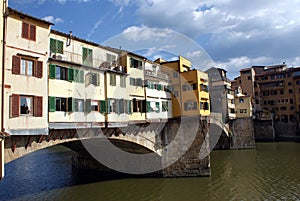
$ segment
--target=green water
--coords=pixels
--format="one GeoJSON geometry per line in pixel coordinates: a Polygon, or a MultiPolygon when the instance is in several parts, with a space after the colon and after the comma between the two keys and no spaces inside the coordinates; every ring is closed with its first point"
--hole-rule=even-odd
{"type": "Polygon", "coordinates": [[[211,168],[212,176],[205,178],[187,178],[165,179],[119,179],[86,184],[75,185],[42,191],[17,197],[16,200],[79,200],[85,201],[92,200],[115,201],[123,200],[130,201],[187,201],[210,200],[300,200],[300,143],[258,143],[255,150],[214,151],[211,156],[211,168]]]}

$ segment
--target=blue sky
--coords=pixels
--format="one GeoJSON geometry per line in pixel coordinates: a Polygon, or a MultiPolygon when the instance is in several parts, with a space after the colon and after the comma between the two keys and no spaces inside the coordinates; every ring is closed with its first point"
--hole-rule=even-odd
{"type": "Polygon", "coordinates": [[[158,51],[180,54],[192,60],[197,68],[204,70],[210,65],[225,68],[231,78],[239,74],[239,69],[249,67],[253,65],[271,65],[286,62],[288,66],[300,66],[300,17],[300,4],[298,0],[281,1],[267,0],[263,1],[259,0],[244,1],[239,0],[118,0],[9,0],[9,6],[31,15],[51,21],[56,24],[51,28],[68,33],[71,29],[74,35],[102,44],[108,44],[116,47],[121,46],[126,49],[134,48],[139,49],[148,49],[141,52],[151,59],[166,55],[158,51]],[[202,61],[209,57],[215,62],[209,65],[202,61]],[[135,46],[130,47],[134,42],[135,46]]]}

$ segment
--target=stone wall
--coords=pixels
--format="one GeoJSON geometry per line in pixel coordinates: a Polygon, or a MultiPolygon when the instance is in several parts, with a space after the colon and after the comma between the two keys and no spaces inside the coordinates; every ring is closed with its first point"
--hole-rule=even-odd
{"type": "Polygon", "coordinates": [[[273,140],[274,138],[274,132],[271,120],[254,120],[254,126],[255,140],[260,141],[273,140]]]}
{"type": "Polygon", "coordinates": [[[234,149],[246,149],[255,148],[254,128],[254,124],[252,118],[239,118],[241,119],[236,119],[231,122],[231,123],[232,141],[231,148],[234,149]]]}
{"type": "Polygon", "coordinates": [[[210,176],[210,162],[209,147],[204,142],[208,127],[207,119],[200,119],[200,117],[190,117],[188,118],[174,119],[169,121],[164,130],[162,134],[163,149],[162,154],[162,166],[165,167],[169,162],[175,162],[162,170],[163,177],[180,177],[203,176],[210,176]],[[206,148],[204,150],[209,154],[204,158],[200,160],[200,152],[202,145],[206,148]],[[179,153],[182,153],[182,156],[179,156],[179,153]]]}

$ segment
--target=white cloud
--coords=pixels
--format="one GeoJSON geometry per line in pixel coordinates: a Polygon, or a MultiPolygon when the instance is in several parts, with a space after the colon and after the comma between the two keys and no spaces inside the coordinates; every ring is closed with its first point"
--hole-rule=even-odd
{"type": "Polygon", "coordinates": [[[173,31],[166,29],[149,28],[149,27],[143,25],[141,26],[132,26],[125,29],[122,33],[129,40],[137,41],[150,40],[160,40],[163,38],[165,38],[170,37],[173,32],[173,31]]]}
{"type": "Polygon", "coordinates": [[[45,20],[55,24],[59,23],[63,23],[64,21],[64,20],[60,18],[56,18],[53,16],[47,16],[43,18],[45,20]]]}
{"type": "Polygon", "coordinates": [[[241,58],[233,62],[246,62],[245,58],[271,58],[276,62],[282,58],[292,59],[299,55],[299,49],[300,39],[299,35],[300,29],[300,20],[299,16],[300,10],[300,4],[299,0],[282,1],[264,0],[266,1],[256,0],[247,1],[235,0],[179,0],[175,1],[171,0],[109,0],[119,6],[124,11],[123,7],[127,6],[132,9],[137,8],[134,12],[138,21],[146,27],[167,28],[167,29],[177,31],[195,39],[197,39],[204,35],[210,35],[210,39],[205,45],[208,52],[217,60],[224,60],[230,58],[241,58]]]}
{"type": "Polygon", "coordinates": [[[103,18],[102,18],[96,22],[91,30],[88,34],[87,38],[89,39],[99,27],[101,24],[103,20],[103,18]]]}

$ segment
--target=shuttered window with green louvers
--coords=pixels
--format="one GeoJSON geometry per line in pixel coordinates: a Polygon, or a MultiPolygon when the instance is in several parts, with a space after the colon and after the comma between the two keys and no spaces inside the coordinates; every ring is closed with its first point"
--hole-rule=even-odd
{"type": "Polygon", "coordinates": [[[92,49],[84,48],[83,46],[82,53],[82,64],[88,66],[93,66],[93,53],[92,49]]]}
{"type": "Polygon", "coordinates": [[[58,53],[63,54],[63,41],[58,40],[54,39],[51,38],[50,41],[50,52],[53,53],[58,53]]]}
{"type": "Polygon", "coordinates": [[[56,97],[51,97],[50,95],[48,102],[49,100],[49,112],[55,112],[56,110],[56,97]]]}
{"type": "Polygon", "coordinates": [[[105,100],[100,100],[100,113],[101,113],[103,114],[107,112],[107,105],[105,100]]]}

